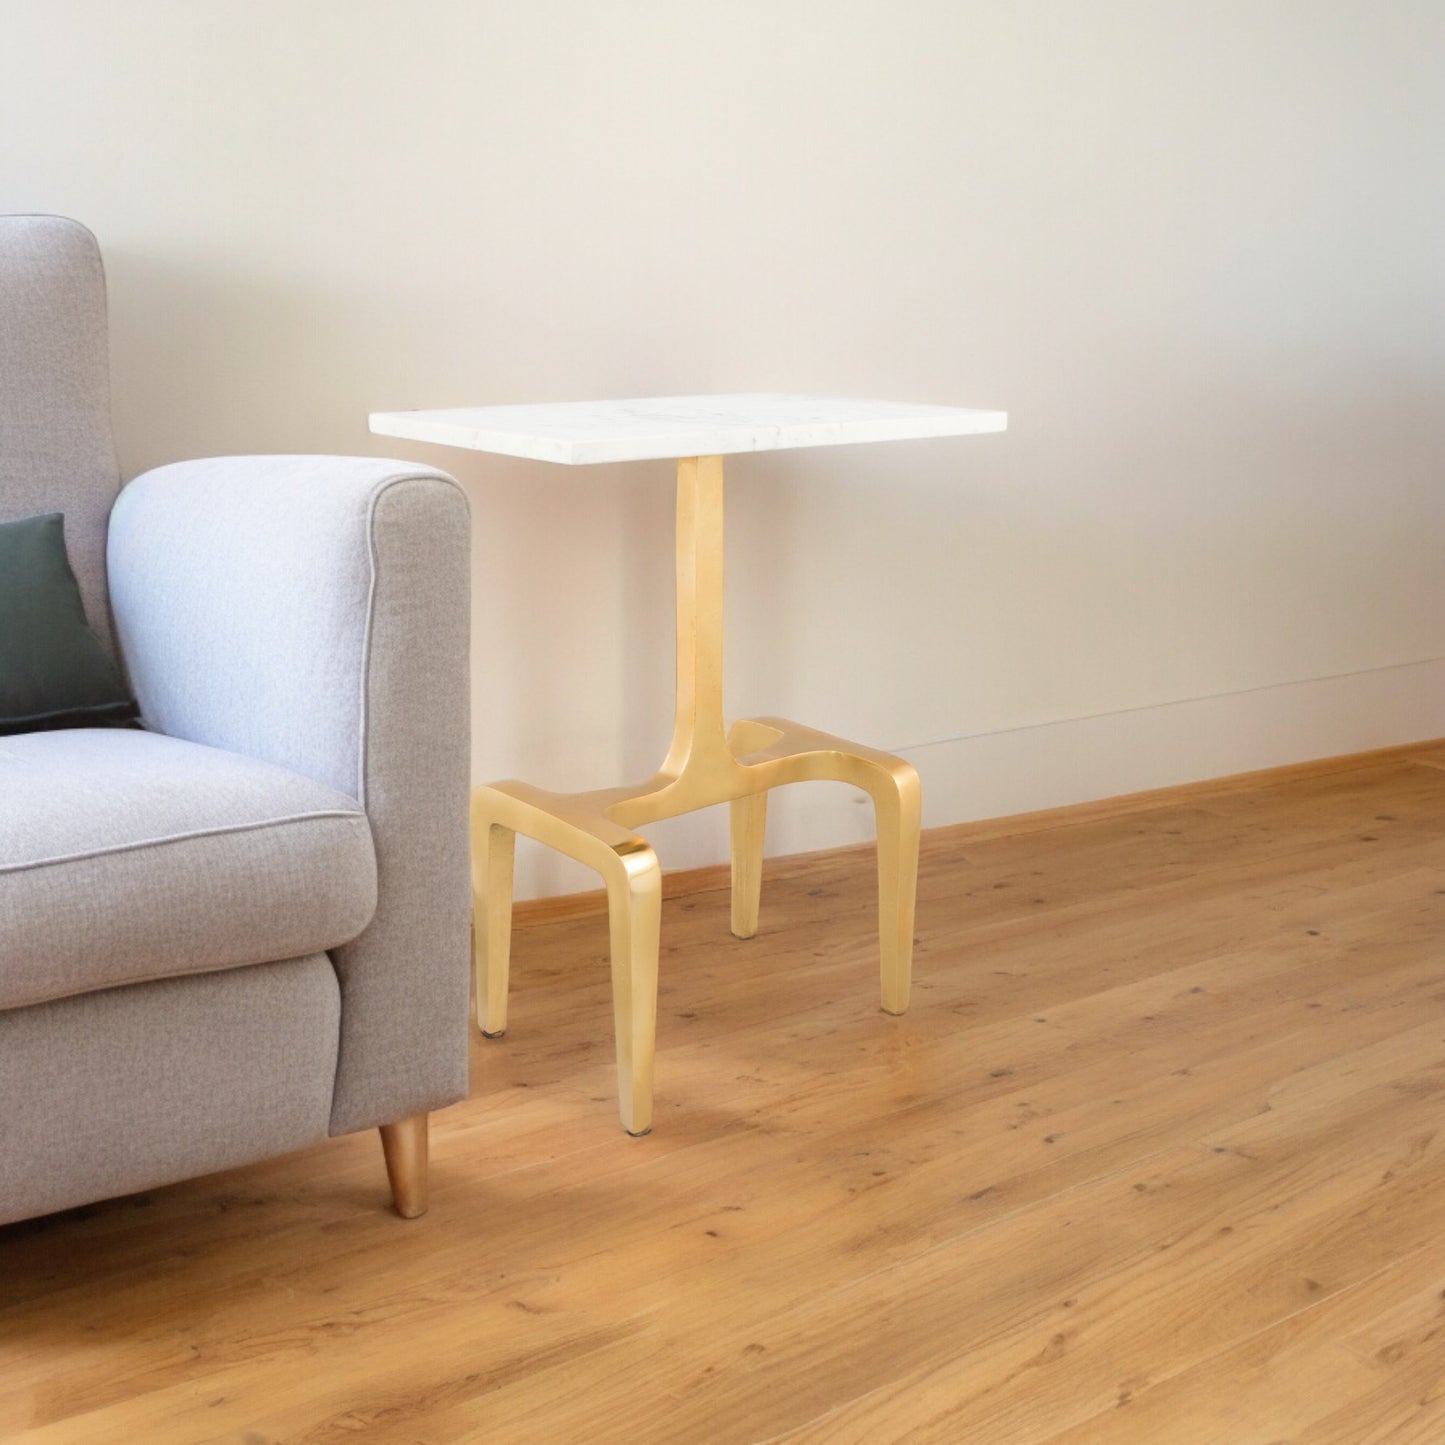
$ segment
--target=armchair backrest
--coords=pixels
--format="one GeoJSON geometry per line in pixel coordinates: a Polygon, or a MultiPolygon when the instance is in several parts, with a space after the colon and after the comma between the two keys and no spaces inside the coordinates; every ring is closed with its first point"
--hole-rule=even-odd
{"type": "Polygon", "coordinates": [[[0,216],[0,522],[53,511],[64,512],[67,546],[92,626],[110,646],[111,627],[105,577],[106,527],[119,484],[110,420],[105,286],[98,246],[90,232],[74,221],[52,216],[0,216]]]}

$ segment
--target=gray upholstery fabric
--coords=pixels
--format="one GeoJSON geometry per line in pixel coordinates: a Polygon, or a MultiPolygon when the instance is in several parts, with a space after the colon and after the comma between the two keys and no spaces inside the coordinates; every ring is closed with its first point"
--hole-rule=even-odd
{"type": "Polygon", "coordinates": [[[358,936],[376,910],[376,870],[368,820],[351,798],[279,767],[209,747],[129,729],[82,729],[0,737],[0,1009],[148,979],[289,958],[320,951],[358,936]]]}
{"type": "Polygon", "coordinates": [[[334,971],[325,955],[99,992],[0,1014],[0,1224],[253,1161],[314,1142],[327,1135],[336,1058],[340,998],[334,971]]]}
{"type": "Polygon", "coordinates": [[[382,903],[366,933],[334,954],[345,1007],[331,1130],[340,1134],[463,1099],[468,1092],[471,891],[469,827],[470,767],[470,531],[465,497],[454,484],[445,496],[434,486],[391,486],[377,495],[371,530],[377,583],[366,679],[367,743],[363,764],[363,795],[376,842],[382,903]]]}
{"type": "Polygon", "coordinates": [[[90,623],[108,648],[111,637],[105,583],[105,524],[119,484],[110,426],[104,277],[95,237],[75,222],[52,216],[0,216],[0,522],[57,510],[65,514],[67,548],[90,623]]]}
{"type": "Polygon", "coordinates": [[[344,999],[333,1131],[340,1133],[441,1106],[466,1095],[469,887],[467,842],[469,534],[465,496],[446,476],[400,462],[294,456],[224,458],[162,467],[128,484],[114,509],[109,554],[112,601],[122,653],[148,727],[270,761],[356,797],[367,808],[377,855],[380,903],[372,923],[354,943],[333,953],[344,999]]]}

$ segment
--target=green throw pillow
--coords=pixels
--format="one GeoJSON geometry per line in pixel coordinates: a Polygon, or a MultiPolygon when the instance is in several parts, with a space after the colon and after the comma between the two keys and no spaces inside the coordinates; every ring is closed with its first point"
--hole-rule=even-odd
{"type": "Polygon", "coordinates": [[[66,555],[63,514],[57,513],[0,524],[0,734],[79,726],[104,726],[133,720],[139,712],[116,667],[88,625],[78,586],[66,555]]]}

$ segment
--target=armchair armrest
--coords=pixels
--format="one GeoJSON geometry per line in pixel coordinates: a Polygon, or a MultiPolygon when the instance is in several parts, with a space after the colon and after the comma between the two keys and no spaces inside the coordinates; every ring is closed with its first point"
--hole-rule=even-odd
{"type": "Polygon", "coordinates": [[[125,486],[112,514],[107,554],[118,645],[147,728],[274,762],[358,798],[368,813],[377,854],[380,905],[366,932],[333,955],[342,991],[341,1047],[332,1122],[334,1134],[386,1123],[466,1095],[469,892],[467,825],[469,767],[469,525],[465,494],[444,474],[397,461],[314,456],[252,456],[179,463],[151,471],[125,486]]]}

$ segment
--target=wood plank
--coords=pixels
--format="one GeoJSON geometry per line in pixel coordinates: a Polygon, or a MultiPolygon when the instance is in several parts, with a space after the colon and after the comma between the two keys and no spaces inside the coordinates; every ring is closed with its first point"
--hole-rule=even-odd
{"type": "MultiPolygon", "coordinates": [[[[1009,1135],[1009,1125],[1018,1119],[1014,1106],[1021,1101],[1004,1097],[992,1115],[974,1119],[974,1139],[980,1160],[997,1158],[996,1136],[1015,1139],[1022,1150],[1019,1168],[1059,1167],[1049,1156],[1055,1150],[1043,1142],[1051,1129],[1060,1128],[1056,1152],[1062,1159],[1077,1152],[1072,1136],[1077,1132],[1066,1117],[1061,1124],[1045,1100],[1035,1100],[1029,1109],[1027,1129],[1009,1135]]],[[[909,1171],[896,1169],[897,1162],[887,1157],[885,1128],[876,1139],[860,1139],[846,1129],[834,1142],[834,1152],[840,1166],[859,1182],[846,1186],[851,1190],[876,1186],[875,1174],[897,1174],[909,1180],[909,1171]],[[896,1166],[879,1170],[878,1164],[896,1166]],[[869,1143],[873,1148],[857,1147],[869,1143]]],[[[1280,1066],[1280,1046],[1272,1040],[1255,1051],[1252,1063],[1244,1066],[1234,1057],[1226,1056],[1226,1067],[1192,1080],[1186,1076],[1174,1081],[1178,1087],[1217,1092],[1222,1084],[1237,1083],[1242,1075],[1256,1081],[1273,1078],[1280,1066]]],[[[620,1218],[613,1222],[608,1237],[612,1251],[630,1247],[646,1254],[657,1231],[656,1222],[644,1216],[640,1219],[620,1218]]],[[[973,1204],[974,1218],[979,1219],[1017,1203],[1020,1194],[1002,1182],[981,1191],[981,1198],[973,1204]]],[[[253,1332],[260,1340],[267,1340],[265,1311],[259,1304],[251,1320],[233,1313],[221,1322],[222,1333],[243,1334],[253,1332]]],[[[817,1221],[807,1213],[789,1233],[799,1238],[803,1258],[817,1250],[817,1221]]],[[[957,1174],[956,1159],[944,1159],[930,1175],[942,1191],[937,1197],[945,1200],[957,1190],[951,1185],[957,1174]]],[[[1117,1119],[1116,1127],[1122,1130],[1126,1150],[1136,1149],[1140,1118],[1126,1114],[1117,1119]]],[[[873,1227],[892,1232],[895,1254],[900,1241],[893,1215],[899,1205],[886,1205],[873,1227]]],[[[1136,1106],[1153,1107],[1161,1093],[1168,1101],[1168,1092],[1149,1087],[1136,1090],[1136,1106]]],[[[567,1198],[562,1199],[556,1218],[559,1244],[572,1219],[567,1198]]],[[[832,1186],[820,1197],[820,1210],[836,1210],[843,1192],[832,1186]]],[[[739,1170],[746,1170],[756,1149],[751,1141],[741,1140],[737,1156],[739,1170]]],[[[1160,1111],[1160,1123],[1166,1127],[1178,1122],[1177,1100],[1172,1109],[1167,1101],[1160,1111]]],[[[1066,1181],[1057,1176],[1044,1179],[1037,1193],[1049,1196],[1066,1181]]],[[[1222,1018],[1219,1038],[1235,1031],[1239,1009],[1222,1018]]],[[[700,1214],[719,1214],[714,1204],[709,1204],[705,1185],[696,1205],[700,1214]]],[[[544,1294],[528,1297],[529,1307],[552,1313],[544,1294]]],[[[751,1192],[729,1196],[749,1210],[757,1203],[751,1192]]],[[[1246,1116],[1264,1106],[1264,1099],[1250,1099],[1239,1111],[1246,1116]]],[[[540,1196],[533,1202],[534,1215],[541,1217],[548,1211],[545,1196],[540,1196]]],[[[280,1342],[282,1348],[303,1346],[307,1336],[299,1332],[292,1340],[280,1342]]],[[[1340,1018],[1353,1027],[1352,1003],[1344,1001],[1340,1018]]],[[[1200,997],[1176,986],[1169,990],[1196,1004],[1200,997]]],[[[1079,1096],[1074,1091],[1062,1091],[1059,1106],[1063,1108],[1079,1096]]],[[[910,1185],[929,1180],[930,1172],[913,1170],[910,1185]]],[[[1296,1036],[1301,1041],[1318,1042],[1319,1035],[1316,1029],[1296,1036]]],[[[743,1212],[738,1210],[731,1220],[724,1211],[717,1222],[733,1225],[743,1212]]],[[[775,1216],[767,1222],[768,1231],[776,1231],[778,1222],[775,1216]]],[[[636,1205],[628,1200],[626,1215],[636,1215],[636,1205]]],[[[847,1224],[845,1236],[857,1229],[857,1220],[847,1224]]],[[[944,1138],[950,1131],[946,1125],[937,1132],[944,1138]]],[[[598,1299],[595,1307],[605,1308],[606,1300],[598,1299]]],[[[831,1157],[827,1150],[819,1150],[822,1159],[831,1157]]],[[[133,1296],[127,1303],[133,1310],[137,1302],[133,1296]]],[[[1241,980],[1249,978],[1247,970],[1240,970],[1241,980]]],[[[1121,1084],[1117,1078],[1111,1081],[1117,1091],[1121,1084]]],[[[625,1163],[625,1157],[614,1154],[619,1163],[625,1163]]],[[[384,1316],[378,1323],[395,1323],[384,1316]]],[[[905,1200],[904,1213],[913,1213],[905,1200]]],[[[125,1388],[125,1381],[117,1381],[118,1388],[125,1388]]],[[[158,1297],[163,1298],[164,1290],[157,1290],[158,1297]]],[[[999,1171],[1007,1178],[1007,1167],[999,1171]]],[[[1095,1165],[1086,1165],[1086,1173],[1095,1165]]],[[[927,1221],[933,1227],[932,1214],[927,1221]]],[[[774,1247],[773,1262],[778,1257],[774,1247]]]]}
{"type": "MultiPolygon", "coordinates": [[[[1113,1396],[1118,1383],[1099,1368],[1121,1333],[1138,1349],[1202,1319],[1200,1351],[1218,1343],[1219,1330],[1252,1329],[1291,1306],[1255,1288],[1274,1251],[1293,1252],[1316,1274],[1348,1280],[1351,1259],[1368,1272],[1396,1239],[1379,1240],[1376,1214],[1357,1202],[1352,1213],[1339,1202],[1379,1184],[1384,1169],[1400,1163],[1397,1149],[1379,1135],[1384,1106],[1367,1111],[1336,1135],[1354,1145],[1354,1163],[1345,1171],[1317,1150],[1318,1131],[1305,1131],[1265,1167],[1234,1152],[1179,1151],[1153,1156],[1140,1166],[1053,1196],[1039,1207],[1008,1216],[1010,1227],[968,1231],[910,1258],[833,1289],[779,1289],[777,1278],[716,1268],[691,1279],[678,1295],[656,1286],[649,1331],[624,1345],[600,1350],[526,1383],[526,1413],[508,1398],[524,1391],[515,1386],[448,1408],[456,1438],[508,1429],[518,1441],[583,1438],[590,1431],[621,1440],[649,1427],[658,1395],[668,1400],[671,1438],[740,1441],[764,1438],[790,1417],[806,1420],[844,1394],[902,1379],[903,1390],[855,1434],[840,1433],[835,1416],[816,1437],[821,1440],[932,1439],[1032,1439],[1056,1409],[1066,1413],[1113,1396]],[[607,1381],[637,1373],[645,1362],[652,1396],[606,1389],[607,1381]],[[741,1314],[751,1321],[746,1340],[718,1341],[741,1314]],[[1224,1295],[1244,1316],[1236,1320],[1207,1307],[1224,1295]],[[665,1300],[674,1301],[663,1344],[656,1318],[665,1300]],[[935,1396],[920,1387],[920,1375],[935,1385],[946,1410],[935,1417],[935,1396]],[[907,1431],[898,1430],[899,1400],[906,1400],[907,1431]]],[[[1407,1201],[1411,1214],[1397,1246],[1417,1249],[1445,1224],[1445,1145],[1421,1151],[1409,1181],[1381,1188],[1381,1201],[1407,1201]]],[[[1417,1129],[1439,1109],[1415,1104],[1409,1121],[1417,1129]]],[[[610,1278],[619,1287],[630,1278],[624,1263],[610,1278]]],[[[1299,1276],[1290,1282],[1301,1297],[1310,1287],[1299,1276]]]]}
{"type": "Polygon", "coordinates": [[[1433,1240],[1362,1281],[1242,1339],[1186,1371],[1115,1402],[1115,1407],[1048,1438],[1051,1445],[1153,1445],[1164,1438],[1176,1445],[1214,1445],[1221,1440],[1260,1445],[1286,1440],[1317,1445],[1433,1445],[1445,1436],[1445,1358],[1440,1342],[1441,1297],[1445,1292],[1445,1245],[1433,1240]],[[1374,1346],[1365,1354],[1357,1346],[1365,1341],[1374,1346]]]}
{"type": "Polygon", "coordinates": [[[1117,1414],[1141,1392],[1274,1319],[1288,1319],[1373,1272],[1394,1253],[1430,1244],[1438,1220],[1432,1195],[1439,1170],[1432,1167],[1403,1184],[1434,1147],[1433,1110],[1418,1103],[1445,1094],[1445,1020],[1438,1020],[1354,1055],[1303,1071],[1270,1095],[1263,1113],[1240,1125],[1206,1134],[1200,1143],[1215,1153],[1228,1153],[1298,1183],[1299,1141],[1362,1124],[1361,1136],[1375,1132],[1368,1120],[1394,1115],[1403,1093],[1416,1100],[1409,1143],[1354,1162],[1367,1189],[1360,1195],[1337,1174],[1330,1189],[1344,1207],[1331,1211],[1324,1192],[1303,1189],[1282,1208],[1272,1205],[1258,1219],[1239,1220],[1225,1207],[1195,1235],[1170,1242],[1169,1263],[1108,1283],[1106,1307],[1091,1317],[1084,1297],[1010,1341],[991,1341],[966,1359],[950,1358],[939,1368],[910,1372],[796,1437],[845,1442],[885,1439],[899,1399],[908,1399],[909,1439],[944,1441],[976,1437],[1046,1439],[1073,1417],[1097,1412],[1117,1431],[1117,1414]],[[1291,1238],[1279,1226],[1298,1203],[1321,1212],[1291,1238]],[[1049,1350],[1048,1329],[1056,1326],[1068,1347],[1049,1350]]]}
{"type": "Polygon", "coordinates": [[[1396,757],[1037,832],[930,842],[921,881],[918,1002],[903,1020],[877,1015],[869,859],[849,855],[771,872],[757,941],[729,940],[725,893],[697,893],[667,903],[657,1133],[635,1142],[616,1133],[599,920],[578,916],[520,932],[514,1032],[476,1051],[474,1099],[434,1120],[433,1213],[411,1226],[390,1216],[376,1138],[341,1140],[252,1168],[0,1231],[0,1437],[37,1441],[526,1440],[980,1440],[1105,1439],[1439,1439],[1432,1306],[1445,1187],[1436,1129],[1445,1054],[1445,772],[1396,757]],[[1319,1375],[1319,1389],[1269,1394],[1291,1365],[1319,1375]],[[1207,1396],[1230,1398],[1232,1369],[1242,1404],[1223,1435],[1207,1396]],[[1140,1434],[1089,1436],[1138,1419],[1140,1434]]]}

